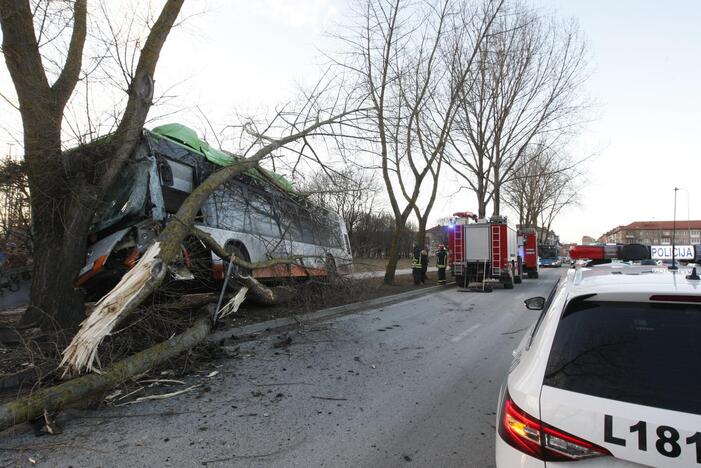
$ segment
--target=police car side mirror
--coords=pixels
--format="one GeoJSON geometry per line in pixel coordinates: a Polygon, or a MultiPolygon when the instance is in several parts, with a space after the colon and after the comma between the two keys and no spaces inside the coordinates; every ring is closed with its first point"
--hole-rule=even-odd
{"type": "Polygon", "coordinates": [[[537,296],[539,297],[533,297],[525,300],[524,303],[525,304],[527,309],[532,310],[542,310],[544,307],[546,299],[543,297],[537,296]]]}

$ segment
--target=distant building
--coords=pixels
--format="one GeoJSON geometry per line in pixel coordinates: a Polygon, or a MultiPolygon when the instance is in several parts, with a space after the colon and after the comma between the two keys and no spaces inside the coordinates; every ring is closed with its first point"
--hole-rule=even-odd
{"type": "Polygon", "coordinates": [[[599,237],[598,241],[604,243],[610,243],[625,244],[638,243],[648,245],[671,245],[674,237],[674,244],[701,244],[701,220],[697,220],[685,221],[681,220],[676,222],[676,229],[674,229],[675,222],[671,221],[636,221],[624,226],[619,226],[605,233],[599,237]]]}
{"type": "Polygon", "coordinates": [[[560,256],[567,257],[569,256],[569,251],[570,247],[578,245],[575,243],[567,243],[565,244],[561,244],[560,249],[560,256]]]}
{"type": "Polygon", "coordinates": [[[429,252],[433,252],[437,251],[439,244],[443,244],[447,247],[449,243],[448,240],[448,234],[447,225],[438,225],[426,230],[425,236],[425,240],[426,246],[429,250],[429,252]]]}
{"type": "Polygon", "coordinates": [[[549,246],[555,247],[559,248],[560,244],[560,240],[558,235],[552,230],[548,231],[542,227],[538,227],[537,230],[538,240],[539,244],[549,246]]]}
{"type": "Polygon", "coordinates": [[[593,237],[586,235],[585,234],[582,238],[582,245],[585,245],[595,243],[596,241],[593,237]]]}

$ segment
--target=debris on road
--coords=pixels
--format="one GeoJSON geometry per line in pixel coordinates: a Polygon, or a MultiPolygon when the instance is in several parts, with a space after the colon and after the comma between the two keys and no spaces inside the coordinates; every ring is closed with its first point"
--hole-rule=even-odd
{"type": "Polygon", "coordinates": [[[197,384],[189,387],[188,388],[173,392],[161,394],[151,395],[137,398],[137,399],[116,406],[122,406],[130,404],[138,403],[143,401],[154,400],[162,400],[174,397],[193,390],[202,386],[201,384],[197,384]]]}
{"type": "Polygon", "coordinates": [[[273,344],[273,348],[282,348],[286,347],[290,345],[293,339],[289,336],[285,336],[285,337],[281,339],[273,344]]]}

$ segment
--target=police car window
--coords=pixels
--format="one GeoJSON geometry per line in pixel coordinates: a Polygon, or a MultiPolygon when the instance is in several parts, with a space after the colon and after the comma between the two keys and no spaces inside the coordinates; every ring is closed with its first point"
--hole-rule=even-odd
{"type": "Polygon", "coordinates": [[[529,339],[526,349],[527,350],[529,349],[544,317],[548,311],[553,301],[559,285],[561,281],[558,281],[552,289],[547,298],[543,308],[536,322],[533,330],[529,339]]]}
{"type": "Polygon", "coordinates": [[[665,409],[701,414],[701,374],[698,370],[698,364],[701,360],[701,307],[697,305],[612,302],[585,300],[574,300],[568,305],[559,322],[544,378],[544,385],[595,396],[665,409]]]}

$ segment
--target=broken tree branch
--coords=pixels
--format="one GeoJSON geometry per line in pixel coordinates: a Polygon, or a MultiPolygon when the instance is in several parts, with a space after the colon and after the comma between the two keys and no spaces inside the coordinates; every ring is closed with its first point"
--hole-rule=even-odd
{"type": "Polygon", "coordinates": [[[138,353],[115,364],[106,369],[100,374],[89,374],[37,392],[11,402],[0,407],[0,431],[4,430],[17,424],[29,421],[43,414],[45,409],[50,412],[60,410],[85,398],[90,395],[107,390],[127,380],[135,375],[139,375],[197,345],[207,336],[211,328],[211,322],[209,314],[205,314],[195,321],[194,325],[181,334],[138,353]]]}

